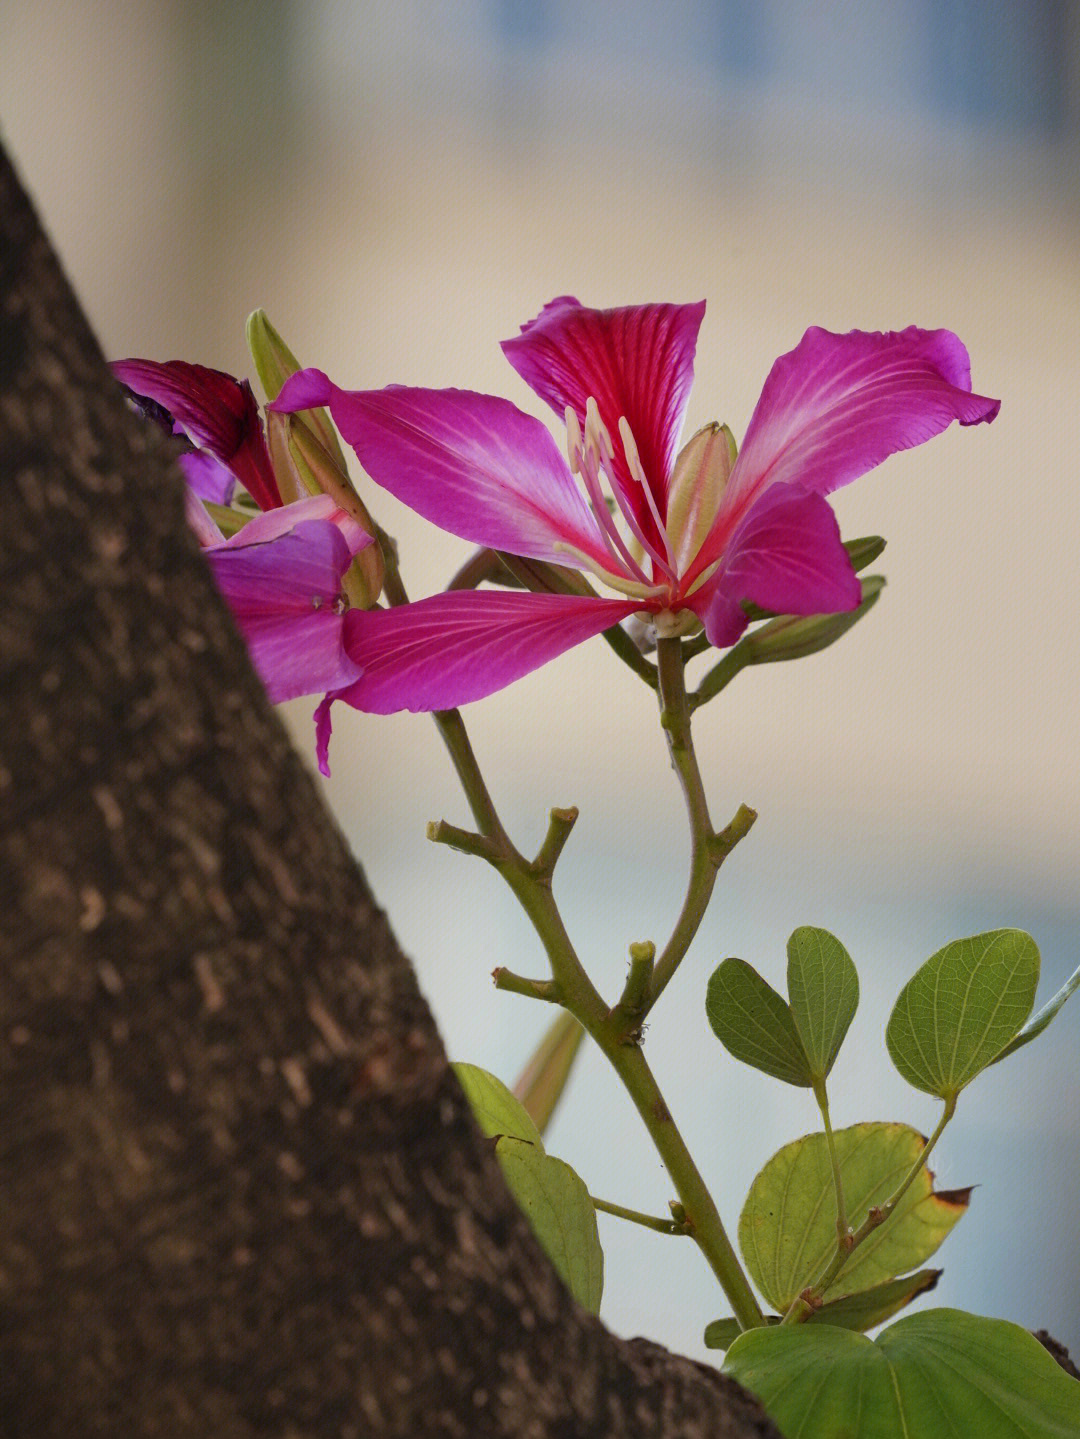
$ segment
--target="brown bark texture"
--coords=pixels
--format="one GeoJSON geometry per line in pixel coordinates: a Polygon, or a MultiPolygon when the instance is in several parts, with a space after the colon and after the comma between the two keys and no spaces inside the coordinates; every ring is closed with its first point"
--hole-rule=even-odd
{"type": "Polygon", "coordinates": [[[10,166],[0,158],[0,1265],[0,1434],[7,1436],[214,1436],[514,1436],[775,1436],[756,1403],[718,1373],[642,1341],[620,1341],[573,1304],[534,1242],[468,1112],[408,963],[262,691],[186,528],[169,439],[129,413],[10,166]]]}

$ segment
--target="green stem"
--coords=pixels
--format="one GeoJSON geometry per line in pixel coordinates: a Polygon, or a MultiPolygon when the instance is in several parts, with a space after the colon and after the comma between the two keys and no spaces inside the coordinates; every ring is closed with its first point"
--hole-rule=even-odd
{"type": "MultiPolygon", "coordinates": [[[[627,1037],[627,1017],[609,1010],[588,977],[566,931],[551,888],[555,841],[546,841],[540,852],[551,864],[529,864],[509,840],[486,787],[459,711],[453,710],[432,713],[463,788],[480,835],[490,842],[490,851],[475,849],[498,869],[530,919],[546,951],[562,1004],[596,1041],[624,1083],[671,1178],[686,1214],[686,1225],[718,1279],[743,1329],[763,1325],[764,1317],[720,1219],[716,1206],[673,1120],[639,1046],[627,1037]]],[[[712,881],[722,855],[708,818],[700,776],[690,741],[680,641],[661,641],[668,671],[668,697],[663,700],[673,761],[683,781],[694,827],[695,847],[707,855],[712,881]]],[[[384,592],[391,606],[408,602],[395,564],[388,563],[384,592]]],[[[569,810],[556,821],[556,829],[570,830],[569,810]]],[[[456,830],[453,838],[461,840],[468,832],[456,830]]],[[[654,971],[653,1000],[659,992],[654,971]]],[[[693,935],[687,926],[686,945],[693,935]]],[[[708,882],[705,904],[713,886],[708,882]]],[[[523,981],[523,985],[548,983],[523,981]]]]}
{"type": "Polygon", "coordinates": [[[685,1226],[670,1218],[656,1217],[603,1200],[595,1196],[590,1195],[591,1202],[596,1210],[637,1224],[660,1233],[672,1235],[684,1235],[688,1232],[685,1226]]]}
{"type": "Polygon", "coordinates": [[[640,1048],[635,1045],[613,1044],[607,1038],[594,1035],[618,1074],[635,1105],[675,1187],[685,1213],[685,1226],[701,1250],[720,1284],[742,1329],[758,1327],[766,1321],[724,1228],[715,1204],[668,1109],[661,1092],[640,1048]]]}
{"type": "Polygon", "coordinates": [[[957,1098],[955,1094],[948,1097],[940,1120],[907,1174],[885,1204],[871,1208],[865,1219],[858,1229],[849,1233],[849,1242],[845,1245],[838,1244],[836,1253],[817,1280],[794,1301],[783,1317],[781,1324],[800,1323],[821,1304],[824,1295],[835,1280],[851,1255],[865,1239],[889,1218],[903,1197],[922,1171],[945,1128],[955,1113],[957,1098]]]}
{"type": "Polygon", "coordinates": [[[682,788],[690,825],[691,841],[691,868],[683,905],[671,937],[655,965],[646,1010],[652,1007],[678,968],[699,928],[711,898],[721,862],[756,819],[755,813],[743,805],[728,827],[718,836],[712,828],[704,788],[692,741],[690,709],[685,683],[683,645],[678,638],[659,638],[657,652],[662,724],[666,735],[671,761],[682,788]]]}
{"type": "Polygon", "coordinates": [[[822,1116],[832,1170],[837,1213],[836,1224],[839,1251],[850,1250],[851,1241],[846,1212],[842,1179],[831,1122],[825,1082],[823,1078],[814,1082],[813,1089],[822,1116]]]}

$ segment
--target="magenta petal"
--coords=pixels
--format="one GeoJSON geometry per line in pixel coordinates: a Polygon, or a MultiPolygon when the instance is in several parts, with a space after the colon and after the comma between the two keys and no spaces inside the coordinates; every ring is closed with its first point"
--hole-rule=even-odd
{"type": "Polygon", "coordinates": [[[562,418],[568,405],[584,426],[587,398],[593,397],[614,444],[616,470],[639,521],[652,540],[656,530],[627,466],[618,429],[619,418],[625,418],[633,434],[644,470],[662,516],[666,513],[667,486],[691,383],[697,336],[705,310],[705,301],[689,305],[657,304],[600,311],[584,307],[568,296],[551,301],[536,318],[522,327],[522,335],[503,342],[502,349],[517,372],[562,418]]]}
{"type": "Polygon", "coordinates": [[[371,478],[434,524],[474,543],[560,564],[575,564],[565,546],[580,550],[609,570],[612,563],[599,530],[547,428],[503,399],[461,390],[432,390],[394,386],[378,391],[347,392],[329,384],[319,371],[292,376],[273,408],[288,409],[313,403],[328,404],[333,420],[371,478]]]}
{"type": "Polygon", "coordinates": [[[723,502],[719,525],[736,521],[768,485],[790,482],[823,495],[867,472],[894,452],[918,445],[944,430],[954,419],[965,425],[993,420],[1001,402],[971,393],[970,363],[964,344],[948,330],[926,331],[911,327],[901,332],[852,332],[838,335],[816,327],[808,329],[797,347],[775,361],[754,411],[723,502]]]}
{"type": "Polygon", "coordinates": [[[279,703],[305,695],[337,690],[355,680],[362,670],[343,647],[343,615],[329,609],[297,617],[289,615],[249,617],[237,616],[237,622],[248,646],[250,655],[272,702],[279,703]]]}
{"type": "Polygon", "coordinates": [[[326,777],[330,777],[328,751],[332,730],[331,707],[337,695],[327,693],[316,709],[313,716],[316,730],[316,754],[319,771],[326,777]]]}
{"type": "Polygon", "coordinates": [[[230,469],[263,510],[282,504],[266,445],[259,410],[248,382],[211,368],[180,361],[157,362],[141,359],[115,361],[111,367],[116,378],[136,395],[148,399],[168,413],[193,444],[208,451],[230,469]]]}
{"type": "Polygon", "coordinates": [[[585,640],[618,623],[639,608],[641,602],[513,591],[458,591],[438,595],[390,610],[350,610],[346,616],[346,650],[364,667],[361,677],[338,696],[360,710],[377,713],[447,709],[478,700],[504,687],[585,640]]]}
{"type": "MultiPolygon", "coordinates": [[[[328,520],[309,520],[274,538],[239,544],[246,532],[205,554],[220,590],[229,604],[269,695],[274,702],[343,687],[359,675],[361,667],[350,658],[343,645],[343,616],[339,608],[341,576],[351,561],[349,544],[338,525],[328,520]]],[[[255,519],[246,530],[260,523],[255,519]]]]}
{"type": "Polygon", "coordinates": [[[304,614],[335,605],[339,597],[341,578],[351,559],[348,543],[338,526],[327,520],[306,520],[277,537],[251,538],[248,532],[259,522],[255,520],[225,545],[205,551],[219,587],[237,617],[257,617],[269,614],[304,614]]]}
{"type": "Polygon", "coordinates": [[[708,607],[699,611],[712,644],[731,644],[733,639],[713,637],[730,632],[736,622],[731,601],[750,600],[761,607],[781,613],[802,615],[840,612],[855,608],[862,598],[861,586],[842,543],[839,528],[831,508],[822,497],[789,485],[771,487],[752,507],[734,535],[717,578],[704,588],[713,595],[708,607]]]}

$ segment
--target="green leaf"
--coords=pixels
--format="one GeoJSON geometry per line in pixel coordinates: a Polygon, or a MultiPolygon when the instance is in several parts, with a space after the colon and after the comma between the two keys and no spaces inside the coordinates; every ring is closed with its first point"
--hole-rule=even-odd
{"type": "MultiPolygon", "coordinates": [[[[739,1221],[739,1241],[750,1275],[768,1301],[783,1314],[797,1296],[821,1274],[836,1250],[836,1213],[831,1163],[825,1134],[815,1133],[790,1143],[773,1156],[753,1182],[739,1221]]],[[[932,1173],[924,1168],[899,1202],[894,1212],[855,1249],[824,1297],[827,1301],[870,1289],[911,1270],[933,1254],[967,1207],[970,1190],[934,1193],[932,1173]]],[[[883,1205],[898,1187],[922,1151],[925,1139],[909,1126],[892,1123],[866,1123],[835,1131],[834,1136],[850,1224],[857,1228],[873,1206],[883,1205]]]]}
{"type": "Polygon", "coordinates": [[[541,1246],[575,1299],[592,1313],[598,1313],[603,1289],[603,1257],[598,1234],[595,1210],[584,1182],[568,1164],[545,1154],[533,1144],[504,1137],[496,1143],[496,1152],[509,1188],[527,1216],[541,1246]]]}
{"type": "Polygon", "coordinates": [[[484,1069],[466,1063],[454,1063],[452,1067],[465,1093],[477,1122],[486,1136],[496,1138],[507,1136],[535,1145],[542,1154],[544,1149],[540,1131],[522,1104],[498,1078],[484,1069]]]}
{"type": "Polygon", "coordinates": [[[825,1325],[758,1328],[744,1333],[731,1345],[722,1370],[758,1395],[787,1439],[972,1439],[1075,1439],[1080,1432],[1080,1382],[1068,1376],[1032,1335],[1014,1324],[947,1309],[933,1309],[901,1319],[872,1341],[862,1335],[825,1325]]]}
{"type": "Polygon", "coordinates": [[[1002,929],[955,941],[935,953],[916,973],[900,993],[886,1029],[886,1042],[895,1067],[911,1085],[949,1101],[981,1071],[995,1060],[1018,1033],[1032,1011],[1039,973],[1039,951],[1029,935],[1020,930],[1002,929]]]}
{"type": "Polygon", "coordinates": [[[1038,1037],[1049,1025],[1068,999],[1080,986],[1080,968],[1078,968],[1057,992],[1023,1027],[1015,1037],[996,1057],[991,1063],[997,1062],[1038,1037]]]}
{"type": "Polygon", "coordinates": [[[744,960],[729,957],[719,965],[709,980],[706,998],[706,1015],[716,1036],[734,1057],[787,1083],[802,1087],[811,1087],[813,1076],[789,1007],[782,997],[744,960]]]}
{"type": "Polygon", "coordinates": [[[545,1133],[554,1110],[564,1091],[585,1033],[578,1021],[566,1011],[560,1011],[524,1067],[514,1086],[514,1094],[534,1122],[540,1135],[545,1133]]]}
{"type": "MultiPolygon", "coordinates": [[[[918,1297],[936,1287],[941,1270],[928,1269],[884,1283],[862,1293],[848,1296],[824,1305],[809,1315],[803,1322],[809,1324],[825,1324],[861,1332],[885,1322],[918,1297]]],[[[714,1321],[705,1328],[704,1342],[707,1348],[727,1349],[742,1332],[736,1319],[732,1317],[714,1321]]],[[[780,1324],[781,1315],[767,1315],[767,1324],[780,1324]]]]}
{"type": "Polygon", "coordinates": [[[856,970],[844,946],[828,931],[807,926],[796,929],[788,941],[787,983],[791,1013],[814,1078],[822,1081],[830,1071],[858,1005],[859,987],[856,970]]]}

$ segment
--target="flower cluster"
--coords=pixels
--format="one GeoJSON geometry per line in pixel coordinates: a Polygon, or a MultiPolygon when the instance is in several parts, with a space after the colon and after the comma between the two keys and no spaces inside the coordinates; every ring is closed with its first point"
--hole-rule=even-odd
{"type": "MultiPolygon", "coordinates": [[[[187,480],[187,515],[223,596],[227,600],[271,700],[280,702],[307,694],[339,691],[363,673],[344,645],[343,619],[349,604],[345,579],[357,555],[372,543],[372,535],[327,494],[308,495],[285,502],[251,386],[219,371],[178,361],[160,363],[134,359],[115,362],[112,370],[145,412],[185,438],[195,447],[178,458],[187,480]],[[238,481],[262,513],[230,509],[238,481]],[[228,539],[214,514],[234,531],[228,539]]],[[[291,491],[296,492],[295,471],[279,464],[291,491]]]]}
{"type": "Polygon", "coordinates": [[[497,397],[467,391],[401,387],[346,392],[316,368],[289,373],[268,408],[271,421],[326,408],[369,477],[434,524],[479,546],[558,569],[558,593],[511,589],[449,591],[392,608],[343,607],[340,578],[368,535],[310,499],[286,504],[278,521],[271,513],[282,500],[249,387],[199,367],[123,361],[116,373],[133,391],[160,405],[199,449],[187,467],[190,484],[206,499],[219,467],[242,484],[266,513],[229,540],[196,525],[273,698],[324,692],[316,717],[319,764],[325,770],[333,700],[372,712],[446,709],[490,695],[584,640],[634,617],[661,638],[704,631],[711,646],[732,646],[747,625],[747,605],[789,616],[854,610],[863,594],[826,497],[898,451],[922,443],[958,420],[963,426],[994,419],[1000,402],[972,392],[968,353],[948,330],[837,334],[815,327],[772,366],[739,449],[726,425],[707,424],[679,446],[704,302],[594,310],[561,296],[501,346],[513,368],[566,425],[565,457],[543,423],[497,397]]]}

